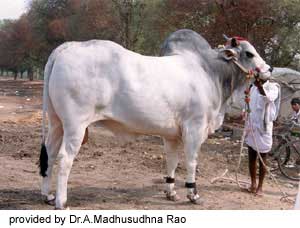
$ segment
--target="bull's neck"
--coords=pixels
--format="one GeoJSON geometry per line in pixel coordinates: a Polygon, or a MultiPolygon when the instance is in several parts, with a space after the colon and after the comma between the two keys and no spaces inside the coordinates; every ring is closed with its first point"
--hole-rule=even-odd
{"type": "Polygon", "coordinates": [[[228,62],[217,58],[215,62],[215,67],[211,69],[213,69],[215,77],[214,78],[215,83],[219,92],[219,95],[221,99],[222,105],[227,101],[234,91],[236,89],[242,85],[244,83],[245,79],[242,72],[241,71],[234,63],[230,61],[228,62]]]}

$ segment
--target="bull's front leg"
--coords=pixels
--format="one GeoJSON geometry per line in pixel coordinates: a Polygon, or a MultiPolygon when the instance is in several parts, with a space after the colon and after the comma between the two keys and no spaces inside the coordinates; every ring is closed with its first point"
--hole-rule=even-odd
{"type": "Polygon", "coordinates": [[[175,190],[175,171],[177,167],[178,163],[178,151],[177,149],[179,144],[177,140],[168,140],[164,138],[164,150],[166,154],[167,168],[167,173],[166,184],[167,186],[165,191],[167,199],[173,201],[177,201],[180,199],[175,190]]]}
{"type": "Polygon", "coordinates": [[[184,150],[186,159],[185,159],[187,174],[185,186],[187,189],[187,197],[192,203],[199,204],[203,202],[200,197],[197,191],[196,182],[196,170],[198,153],[202,144],[207,136],[205,131],[206,127],[202,121],[197,121],[193,120],[186,123],[183,128],[183,133],[182,138],[183,136],[184,150]]]}

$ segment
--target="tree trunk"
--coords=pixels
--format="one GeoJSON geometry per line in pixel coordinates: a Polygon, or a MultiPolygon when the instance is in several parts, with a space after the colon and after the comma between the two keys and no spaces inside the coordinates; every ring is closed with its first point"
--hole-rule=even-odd
{"type": "Polygon", "coordinates": [[[16,71],[13,72],[14,78],[15,81],[17,78],[18,72],[16,71]]]}
{"type": "Polygon", "coordinates": [[[35,76],[36,80],[39,80],[39,69],[37,67],[35,71],[35,76]]]}
{"type": "Polygon", "coordinates": [[[33,79],[33,71],[31,67],[28,69],[28,77],[30,81],[33,81],[34,77],[33,79]]]}

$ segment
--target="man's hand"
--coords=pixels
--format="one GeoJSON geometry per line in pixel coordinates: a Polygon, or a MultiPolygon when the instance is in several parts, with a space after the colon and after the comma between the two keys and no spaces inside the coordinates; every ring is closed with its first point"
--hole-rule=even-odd
{"type": "Polygon", "coordinates": [[[256,78],[254,84],[258,89],[261,95],[266,96],[265,91],[264,92],[263,86],[262,86],[265,81],[263,81],[258,78],[256,78]]]}

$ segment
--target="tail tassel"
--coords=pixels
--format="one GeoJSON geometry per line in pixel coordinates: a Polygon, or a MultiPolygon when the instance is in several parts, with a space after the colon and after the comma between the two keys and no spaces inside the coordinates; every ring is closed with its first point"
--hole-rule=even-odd
{"type": "Polygon", "coordinates": [[[46,147],[44,143],[43,142],[41,149],[40,158],[39,160],[40,174],[42,177],[46,177],[48,175],[46,174],[48,167],[48,156],[46,147]]]}

